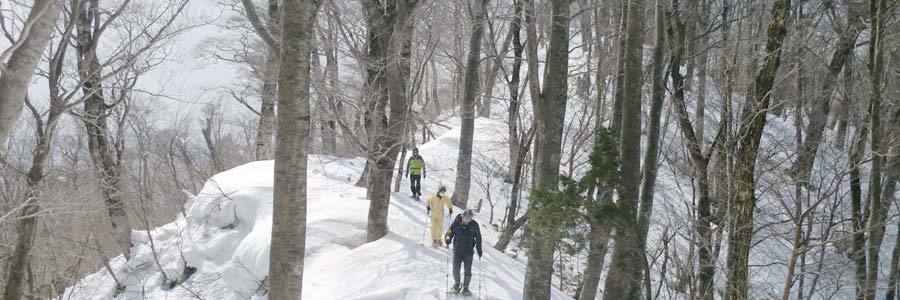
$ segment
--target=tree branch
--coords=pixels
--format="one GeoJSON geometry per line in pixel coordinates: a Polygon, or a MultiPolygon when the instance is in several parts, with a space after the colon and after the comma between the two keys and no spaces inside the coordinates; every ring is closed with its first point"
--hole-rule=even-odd
{"type": "Polygon", "coordinates": [[[244,8],[245,14],[248,20],[251,24],[254,30],[259,37],[267,44],[269,48],[274,50],[279,49],[278,43],[271,33],[265,27],[262,23],[251,0],[240,0],[244,8]]]}

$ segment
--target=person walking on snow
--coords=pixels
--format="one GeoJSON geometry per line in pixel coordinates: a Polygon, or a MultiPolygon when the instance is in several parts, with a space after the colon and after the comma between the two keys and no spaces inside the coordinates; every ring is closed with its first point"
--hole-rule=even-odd
{"type": "Polygon", "coordinates": [[[477,251],[480,260],[482,256],[482,239],[479,224],[473,220],[474,213],[470,208],[456,217],[446,234],[445,241],[448,245],[453,243],[453,267],[454,285],[450,293],[459,293],[462,289],[462,294],[468,296],[472,294],[468,289],[471,279],[471,273],[473,258],[473,254],[477,251]],[[464,264],[464,281],[460,286],[460,266],[464,264]]]}
{"type": "Polygon", "coordinates": [[[410,188],[412,193],[412,197],[418,200],[421,195],[421,179],[426,176],[424,159],[420,156],[417,148],[412,148],[412,155],[407,162],[406,175],[410,180],[410,188]]]}
{"type": "Polygon", "coordinates": [[[451,202],[449,197],[445,196],[446,189],[444,186],[440,186],[436,194],[425,201],[431,224],[431,233],[432,247],[437,248],[441,246],[441,236],[443,231],[444,209],[445,205],[449,211],[448,215],[451,215],[453,211],[451,202]]]}

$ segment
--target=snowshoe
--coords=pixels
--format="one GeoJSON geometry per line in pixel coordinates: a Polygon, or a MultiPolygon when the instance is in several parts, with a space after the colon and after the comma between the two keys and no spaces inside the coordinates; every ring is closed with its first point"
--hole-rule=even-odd
{"type": "Polygon", "coordinates": [[[451,294],[456,295],[460,293],[460,287],[458,286],[454,286],[450,289],[449,294],[451,294]]]}
{"type": "Polygon", "coordinates": [[[461,294],[464,296],[472,296],[471,290],[470,292],[468,289],[464,289],[461,294]]]}

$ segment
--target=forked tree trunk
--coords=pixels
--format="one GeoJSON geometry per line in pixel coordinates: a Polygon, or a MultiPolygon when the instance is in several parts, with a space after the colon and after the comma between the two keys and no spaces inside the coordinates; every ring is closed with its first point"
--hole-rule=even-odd
{"type": "Polygon", "coordinates": [[[781,50],[785,35],[790,0],[776,0],[771,11],[772,16],[768,30],[764,64],[756,76],[752,92],[742,114],[745,121],[740,126],[735,168],[737,173],[736,180],[737,189],[734,203],[732,227],[729,236],[726,288],[726,298],[733,300],[747,299],[749,286],[748,270],[749,254],[753,232],[753,212],[756,200],[755,196],[756,184],[754,175],[758,150],[763,128],[766,122],[766,114],[769,108],[770,96],[777,70],[780,66],[781,50]]]}
{"type": "Polygon", "coordinates": [[[94,18],[100,17],[100,7],[99,0],[83,1],[83,6],[78,8],[82,10],[77,21],[77,44],[79,77],[82,83],[81,87],[85,96],[83,104],[84,111],[82,119],[86,128],[88,143],[88,148],[104,202],[111,222],[112,234],[116,242],[117,251],[121,252],[126,258],[130,258],[131,238],[131,229],[124,202],[121,184],[121,156],[124,142],[121,137],[116,141],[111,141],[107,118],[111,113],[112,106],[106,104],[101,76],[101,66],[96,52],[101,33],[97,27],[101,23],[94,18]]]}

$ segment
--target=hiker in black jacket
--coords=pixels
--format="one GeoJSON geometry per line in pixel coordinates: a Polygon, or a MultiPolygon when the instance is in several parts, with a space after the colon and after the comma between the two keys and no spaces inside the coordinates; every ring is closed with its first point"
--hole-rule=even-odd
{"type": "Polygon", "coordinates": [[[479,224],[473,220],[474,214],[473,210],[467,210],[462,214],[458,215],[453,222],[446,234],[445,241],[447,245],[453,244],[453,265],[454,285],[451,291],[453,293],[458,293],[462,290],[463,295],[472,295],[468,288],[471,280],[471,272],[473,259],[473,255],[476,251],[480,259],[482,255],[482,237],[480,231],[479,224]],[[460,267],[461,263],[465,265],[464,280],[462,286],[460,286],[460,267]]]}

